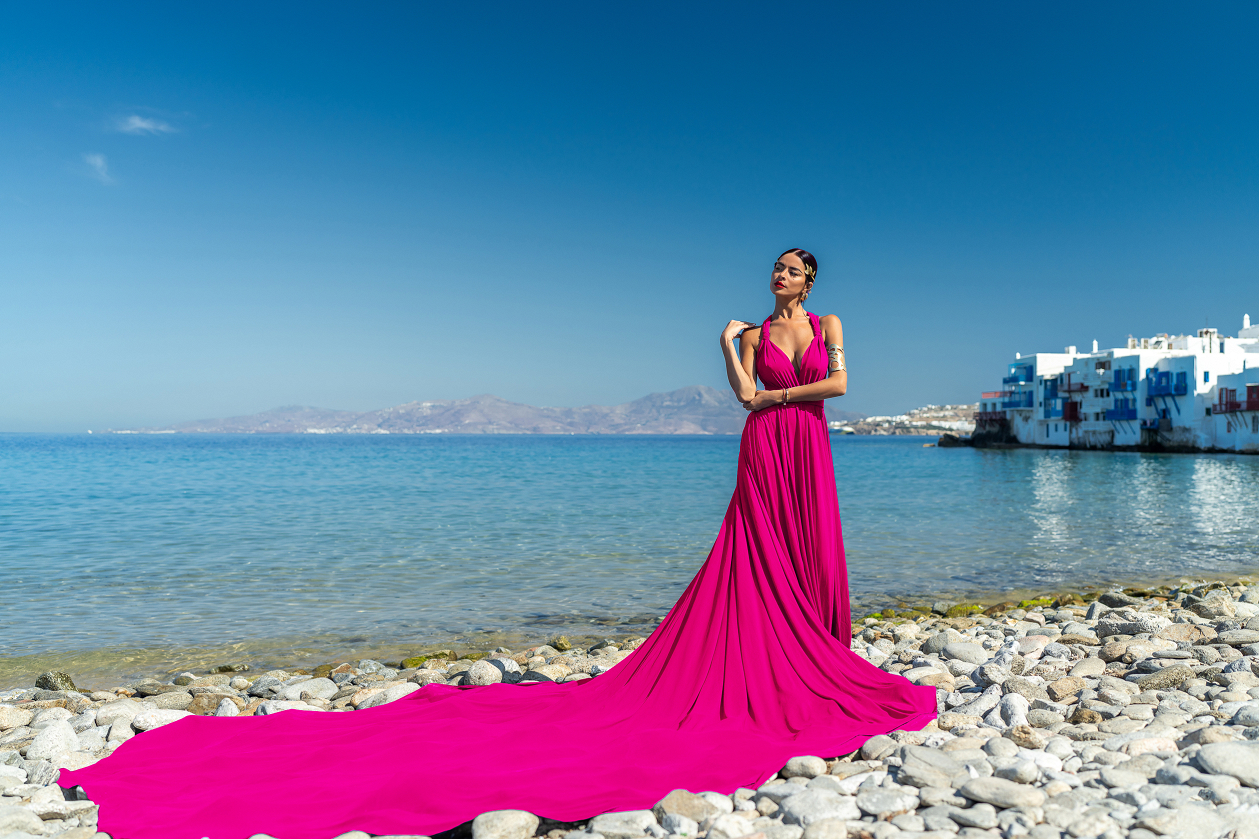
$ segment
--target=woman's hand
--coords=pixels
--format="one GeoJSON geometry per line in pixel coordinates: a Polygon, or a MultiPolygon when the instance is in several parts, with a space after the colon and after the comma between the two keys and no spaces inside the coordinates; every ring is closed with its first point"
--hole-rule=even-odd
{"type": "Polygon", "coordinates": [[[750,411],[756,411],[779,404],[783,403],[783,390],[777,390],[769,391],[757,390],[752,399],[743,404],[746,410],[750,411]]]}
{"type": "Polygon", "coordinates": [[[738,320],[731,320],[722,332],[721,341],[723,347],[727,345],[745,329],[755,326],[755,324],[746,321],[738,320]]]}

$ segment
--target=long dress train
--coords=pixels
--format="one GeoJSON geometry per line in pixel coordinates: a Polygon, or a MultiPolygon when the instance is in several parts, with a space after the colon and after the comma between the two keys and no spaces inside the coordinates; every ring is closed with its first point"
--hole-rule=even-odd
{"type": "MultiPolygon", "coordinates": [[[[353,713],[289,711],[263,717],[188,717],[125,742],[109,757],[82,770],[61,773],[61,786],[80,785],[100,807],[98,828],[119,839],[244,839],[258,832],[285,839],[325,839],[347,832],[434,834],[489,810],[520,809],[565,822],[611,811],[649,808],[672,789],[731,791],[761,785],[792,756],[848,754],[873,735],[925,726],[936,714],[935,691],[881,671],[851,652],[847,583],[829,437],[821,402],[796,402],[749,414],[742,436],[736,486],[713,549],[684,594],[650,638],[611,671],[587,681],[474,687],[430,685],[396,702],[353,713]]],[[[797,370],[764,330],[756,371],[769,390],[806,384],[827,376],[819,319],[810,315],[815,335],[797,370]]]]}

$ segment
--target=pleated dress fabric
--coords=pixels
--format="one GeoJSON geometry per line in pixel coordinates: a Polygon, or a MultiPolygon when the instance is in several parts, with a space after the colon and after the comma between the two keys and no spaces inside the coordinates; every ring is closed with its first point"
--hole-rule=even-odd
{"type": "MultiPolygon", "coordinates": [[[[429,685],[393,703],[351,713],[291,710],[263,717],[188,717],[128,740],[97,764],[61,775],[61,786],[80,785],[99,806],[99,829],[118,839],[242,839],[262,832],[281,839],[329,839],[347,831],[433,835],[491,810],[518,809],[566,822],[612,811],[647,809],[674,788],[726,792],[761,785],[793,755],[845,755],[874,735],[922,728],[936,716],[936,690],[881,671],[850,651],[850,612],[836,488],[823,402],[793,402],[750,413],[743,430],[735,490],[710,555],[673,609],[644,644],[606,674],[581,682],[465,687],[429,685]]],[[[817,316],[809,315],[815,336],[798,367],[771,341],[766,320],[755,368],[767,390],[795,387],[826,378],[826,357],[817,316]]]]}

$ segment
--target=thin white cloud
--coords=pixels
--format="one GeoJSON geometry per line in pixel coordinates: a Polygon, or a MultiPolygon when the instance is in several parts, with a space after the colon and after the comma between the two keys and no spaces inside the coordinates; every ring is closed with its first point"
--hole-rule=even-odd
{"type": "Polygon", "coordinates": [[[122,133],[137,135],[155,135],[169,133],[175,133],[178,129],[161,120],[133,114],[124,118],[119,118],[116,122],[116,130],[122,133]]]}
{"type": "Polygon", "coordinates": [[[113,178],[109,175],[107,159],[103,154],[95,153],[88,153],[83,155],[83,159],[91,171],[90,175],[103,184],[109,185],[113,183],[113,178]]]}

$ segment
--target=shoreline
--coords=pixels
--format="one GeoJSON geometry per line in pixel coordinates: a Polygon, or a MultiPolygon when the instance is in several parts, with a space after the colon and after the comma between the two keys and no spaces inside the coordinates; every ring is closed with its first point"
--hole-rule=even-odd
{"type": "MultiPolygon", "coordinates": [[[[874,736],[851,755],[798,755],[758,790],[671,793],[652,810],[607,814],[564,825],[522,815],[518,831],[494,839],[670,839],[896,839],[967,839],[1029,835],[1036,839],[1153,839],[1158,836],[1259,837],[1259,588],[1236,577],[1079,594],[1066,592],[1033,601],[957,604],[948,615],[906,612],[857,619],[852,652],[882,670],[936,689],[938,718],[923,729],[874,736]]],[[[60,771],[90,765],[130,738],[193,713],[233,716],[291,711],[350,712],[394,701],[426,685],[595,679],[631,654],[642,639],[584,646],[553,637],[550,645],[472,653],[435,649],[401,662],[362,660],[264,672],[224,666],[167,679],[148,678],[104,689],[69,683],[56,673],[41,674],[38,686],[0,692],[0,804],[47,836],[95,839],[96,807],[78,788],[62,793],[55,785],[60,771]]],[[[471,835],[485,839],[491,834],[473,824],[471,835]]],[[[468,824],[447,833],[467,837],[468,824]]]]}
{"type": "MultiPolygon", "coordinates": [[[[0,655],[0,693],[32,685],[37,674],[51,670],[65,671],[91,685],[122,684],[144,678],[169,678],[186,671],[203,672],[217,666],[247,664],[252,671],[310,669],[326,663],[365,659],[397,662],[430,649],[449,649],[461,655],[489,652],[498,647],[521,649],[543,644],[557,635],[567,636],[575,647],[587,647],[605,640],[612,643],[650,634],[664,614],[652,621],[601,618],[601,626],[563,624],[548,632],[525,629],[423,635],[411,639],[393,638],[372,639],[366,636],[331,633],[314,638],[261,638],[210,645],[197,644],[136,647],[130,645],[17,655],[0,655]]],[[[946,617],[952,608],[955,614],[981,612],[1002,603],[1010,609],[1021,603],[1074,595],[1087,604],[1107,590],[1150,591],[1209,581],[1249,585],[1259,580],[1258,570],[1254,574],[1216,576],[1174,575],[1115,580],[1046,589],[1024,587],[966,595],[954,592],[930,597],[898,598],[870,594],[852,599],[854,632],[863,619],[895,616],[899,619],[946,617]],[[872,600],[888,603],[880,609],[872,600]]]]}

